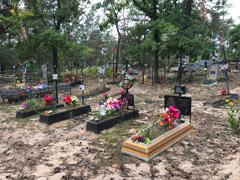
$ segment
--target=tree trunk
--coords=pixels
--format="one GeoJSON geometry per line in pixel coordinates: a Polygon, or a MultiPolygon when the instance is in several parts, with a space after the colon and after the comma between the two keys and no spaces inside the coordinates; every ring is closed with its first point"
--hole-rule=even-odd
{"type": "MultiPolygon", "coordinates": [[[[158,45],[157,46],[157,48],[154,53],[155,54],[154,65],[154,83],[159,83],[159,79],[158,68],[159,64],[158,60],[158,56],[159,50],[158,45]]],[[[158,44],[158,42],[159,44],[158,35],[158,30],[156,30],[155,33],[154,38],[157,44],[158,44]]]]}
{"type": "Polygon", "coordinates": [[[120,50],[121,36],[121,34],[118,34],[118,41],[117,45],[116,58],[116,64],[115,71],[117,74],[118,70],[118,65],[120,50]]]}
{"type": "Polygon", "coordinates": [[[58,60],[57,49],[54,45],[53,48],[53,67],[56,68],[56,72],[57,70],[58,64],[58,60]]]}

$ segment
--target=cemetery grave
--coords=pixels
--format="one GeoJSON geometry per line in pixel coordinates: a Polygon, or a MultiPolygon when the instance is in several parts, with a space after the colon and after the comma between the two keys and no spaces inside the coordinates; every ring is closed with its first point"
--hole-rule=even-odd
{"type": "Polygon", "coordinates": [[[239,36],[240,29],[239,18],[233,10],[240,5],[240,1],[223,0],[211,1],[198,0],[152,1],[139,0],[129,1],[95,0],[49,1],[0,0],[0,139],[0,180],[151,180],[240,180],[240,102],[238,98],[240,93],[240,82],[239,59],[240,55],[239,36]]]}
{"type": "MultiPolygon", "coordinates": [[[[38,122],[39,117],[34,116],[23,119],[14,120],[15,112],[10,109],[19,107],[19,105],[8,105],[8,108],[3,108],[4,104],[0,104],[1,115],[1,132],[5,135],[1,137],[1,152],[3,156],[0,161],[8,164],[1,172],[0,177],[22,177],[22,171],[28,177],[36,178],[66,176],[67,174],[73,178],[77,178],[76,172],[83,172],[82,177],[94,179],[102,178],[107,168],[112,173],[104,175],[109,178],[120,177],[130,177],[134,175],[137,179],[149,179],[151,176],[151,167],[159,167],[159,171],[155,171],[155,175],[160,178],[164,179],[188,176],[193,179],[202,176],[219,178],[228,174],[224,167],[227,166],[232,167],[237,170],[236,162],[238,158],[229,159],[229,157],[237,157],[238,153],[239,145],[237,136],[231,132],[226,121],[226,115],[221,108],[216,108],[213,112],[210,107],[201,106],[204,100],[209,98],[219,87],[212,87],[212,89],[208,90],[198,86],[199,83],[185,84],[188,88],[186,94],[180,97],[188,96],[192,97],[192,123],[194,130],[184,138],[156,156],[147,163],[141,161],[134,157],[121,154],[121,149],[123,142],[133,135],[138,133],[144,127],[148,127],[153,123],[152,119],[156,113],[164,109],[164,95],[169,94],[170,90],[174,91],[174,84],[170,82],[168,83],[151,86],[151,82],[145,82],[145,84],[135,84],[130,90],[134,97],[134,103],[137,107],[140,116],[131,121],[127,121],[119,124],[108,130],[104,130],[104,133],[96,134],[86,131],[86,125],[91,117],[85,114],[72,118],[68,120],[55,123],[49,126],[38,122]],[[152,103],[144,103],[143,96],[147,96],[152,99],[152,103]],[[13,167],[16,169],[14,174],[8,171],[8,167],[13,167]],[[27,170],[28,166],[34,169],[31,171],[27,170]],[[137,166],[142,169],[140,175],[137,166]],[[209,167],[213,168],[213,171],[207,171],[209,167]],[[196,168],[201,169],[201,172],[194,170],[196,168]],[[177,163],[178,169],[173,168],[177,163]],[[4,127],[11,127],[10,131],[4,127]],[[96,167],[97,173],[92,170],[96,167]],[[24,127],[24,132],[19,127],[24,127]],[[12,141],[8,141],[11,136],[12,141]],[[43,164],[44,160],[47,164],[43,164]],[[24,171],[21,167],[25,167],[24,171]],[[159,99],[159,92],[161,96],[159,99]]],[[[98,108],[98,102],[101,95],[86,99],[85,103],[89,104],[93,111],[98,108]]],[[[240,86],[230,79],[237,78],[237,74],[229,79],[232,92],[236,93],[240,93],[240,86]]],[[[119,91],[119,86],[111,86],[111,92],[115,92],[119,91]]],[[[75,87],[72,91],[74,93],[79,92],[79,87],[75,87]]],[[[238,171],[234,171],[230,177],[236,177],[238,171]]],[[[92,83],[94,89],[99,84],[90,82],[92,83]]],[[[219,82],[218,86],[225,86],[223,82],[219,82]]]]}

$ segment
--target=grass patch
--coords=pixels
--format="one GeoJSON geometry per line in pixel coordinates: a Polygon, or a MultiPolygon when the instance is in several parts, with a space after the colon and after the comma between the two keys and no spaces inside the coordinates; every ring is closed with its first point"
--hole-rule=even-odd
{"type": "Polygon", "coordinates": [[[143,102],[148,103],[153,103],[153,101],[151,97],[147,96],[143,97],[139,99],[136,99],[135,102],[136,104],[139,103],[143,102]]]}
{"type": "Polygon", "coordinates": [[[105,134],[102,134],[98,139],[98,141],[104,140],[104,143],[107,155],[101,157],[101,162],[103,165],[110,166],[116,163],[120,165],[120,166],[124,164],[124,161],[127,160],[129,161],[132,158],[128,157],[125,160],[125,158],[121,152],[122,143],[128,138],[129,138],[128,135],[127,131],[132,128],[139,128],[140,125],[141,124],[135,121],[129,121],[118,124],[119,125],[115,126],[114,131],[109,132],[108,130],[105,134]]]}

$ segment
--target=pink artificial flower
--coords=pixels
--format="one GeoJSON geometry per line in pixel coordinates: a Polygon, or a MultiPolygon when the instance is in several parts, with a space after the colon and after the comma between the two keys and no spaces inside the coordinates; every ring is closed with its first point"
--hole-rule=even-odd
{"type": "Polygon", "coordinates": [[[130,74],[131,70],[129,70],[128,69],[127,74],[130,74]]]}
{"type": "Polygon", "coordinates": [[[174,111],[176,112],[171,112],[171,116],[174,118],[178,118],[180,114],[180,112],[178,111],[174,111]]]}
{"type": "Polygon", "coordinates": [[[63,98],[62,101],[65,102],[66,102],[67,98],[63,98]]]}
{"type": "Polygon", "coordinates": [[[179,110],[173,107],[175,106],[169,106],[168,110],[169,108],[169,111],[177,111],[179,110]]]}
{"type": "Polygon", "coordinates": [[[50,101],[54,98],[52,96],[48,96],[47,99],[47,101],[50,101]]]}
{"type": "Polygon", "coordinates": [[[124,89],[122,88],[118,91],[121,93],[125,92],[124,91],[124,89]]]}

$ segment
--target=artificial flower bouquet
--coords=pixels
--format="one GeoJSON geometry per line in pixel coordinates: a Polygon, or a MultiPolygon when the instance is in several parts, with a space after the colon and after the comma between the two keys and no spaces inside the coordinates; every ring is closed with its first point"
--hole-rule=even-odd
{"type": "Polygon", "coordinates": [[[174,121],[178,118],[179,118],[181,112],[173,106],[169,106],[171,107],[165,109],[163,113],[158,116],[154,116],[153,118],[153,122],[152,126],[144,131],[142,130],[136,135],[132,136],[131,140],[134,142],[141,142],[145,144],[150,144],[152,140],[169,131],[170,130],[171,130],[178,125],[176,121],[174,121]]]}
{"type": "Polygon", "coordinates": [[[227,62],[226,64],[222,64],[219,66],[222,73],[223,72],[230,72],[230,66],[227,62]]]}
{"type": "Polygon", "coordinates": [[[28,103],[25,103],[18,109],[21,110],[25,111],[29,109],[29,107],[28,103]]]}
{"type": "Polygon", "coordinates": [[[227,94],[227,90],[226,89],[222,89],[220,92],[221,95],[223,95],[227,94]]]}
{"type": "Polygon", "coordinates": [[[214,82],[213,78],[209,77],[210,78],[206,78],[203,82],[203,84],[210,84],[214,83],[214,82]]]}
{"type": "Polygon", "coordinates": [[[55,97],[48,95],[50,94],[46,94],[43,99],[43,101],[47,107],[48,106],[55,104],[56,100],[55,102],[56,99],[56,96],[53,96],[55,97]]]}
{"type": "Polygon", "coordinates": [[[68,95],[66,97],[62,99],[63,100],[61,101],[66,103],[66,105],[71,105],[76,106],[77,102],[78,102],[78,98],[76,96],[72,96],[72,97],[68,95]]]}
{"type": "Polygon", "coordinates": [[[80,78],[78,76],[74,75],[75,76],[70,77],[72,76],[66,78],[64,81],[67,83],[70,82],[68,83],[73,82],[78,82],[76,81],[80,78]]]}
{"type": "Polygon", "coordinates": [[[128,102],[124,97],[123,100],[114,98],[108,93],[106,93],[102,96],[105,98],[105,102],[100,106],[98,110],[95,114],[95,119],[94,116],[92,120],[98,121],[106,118],[106,116],[120,115],[123,116],[128,104],[128,102]]]}
{"type": "Polygon", "coordinates": [[[144,74],[144,79],[150,79],[151,75],[150,77],[150,74],[146,74],[145,76],[144,74]]]}
{"type": "Polygon", "coordinates": [[[102,96],[103,100],[106,101],[111,97],[113,96],[109,94],[111,93],[104,93],[102,96]]]}

